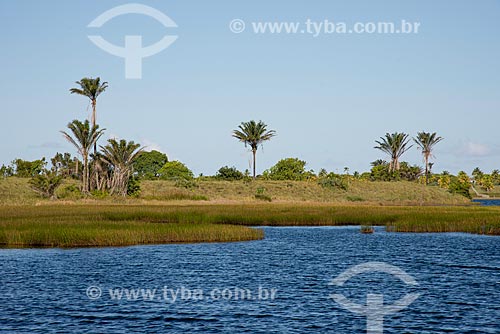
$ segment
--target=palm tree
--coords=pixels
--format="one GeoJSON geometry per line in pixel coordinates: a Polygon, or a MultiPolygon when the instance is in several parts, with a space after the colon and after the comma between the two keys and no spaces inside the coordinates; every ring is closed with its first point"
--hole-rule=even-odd
{"type": "Polygon", "coordinates": [[[425,162],[425,170],[426,184],[428,184],[430,167],[433,165],[429,163],[429,159],[434,155],[432,153],[435,145],[444,139],[444,138],[437,136],[437,133],[418,132],[416,139],[414,137],[414,142],[418,145],[422,152],[423,157],[425,162]]]}
{"type": "Polygon", "coordinates": [[[113,171],[113,175],[111,179],[111,193],[126,196],[127,194],[127,186],[133,171],[133,163],[137,157],[142,151],[141,145],[137,144],[132,141],[128,142],[124,140],[117,141],[116,139],[108,139],[108,145],[104,146],[100,146],[103,153],[103,160],[107,162],[111,165],[113,171]]]}
{"type": "Polygon", "coordinates": [[[258,146],[263,144],[263,142],[269,140],[276,135],[276,130],[267,130],[267,125],[261,121],[257,123],[253,120],[247,122],[243,122],[239,125],[237,130],[233,130],[233,134],[232,136],[245,144],[245,148],[248,144],[251,147],[253,155],[253,178],[256,179],[256,155],[258,146]]]}
{"type": "Polygon", "coordinates": [[[105,129],[99,130],[99,126],[97,125],[91,127],[87,119],[83,123],[77,120],[74,120],[66,126],[72,131],[72,136],[66,132],[62,131],[61,132],[66,139],[77,148],[78,152],[82,156],[83,164],[82,190],[84,193],[88,193],[90,189],[89,184],[89,165],[88,161],[90,149],[94,146],[98,139],[102,136],[105,129]]]}
{"type": "MultiPolygon", "coordinates": [[[[88,97],[90,99],[92,106],[92,113],[91,122],[92,126],[96,126],[96,107],[97,97],[102,93],[108,88],[108,82],[100,82],[100,78],[98,77],[94,79],[85,77],[75,83],[81,87],[77,88],[71,88],[70,90],[71,94],[76,94],[88,97]]],[[[96,153],[97,147],[97,143],[94,146],[94,154],[96,153]]]]}
{"type": "Polygon", "coordinates": [[[409,135],[404,133],[396,133],[398,132],[392,134],[386,133],[385,137],[380,137],[381,141],[376,141],[378,146],[373,147],[382,151],[391,157],[391,161],[389,167],[389,172],[394,172],[400,170],[400,164],[399,160],[402,155],[412,147],[412,145],[408,146],[409,142],[409,135]]]}

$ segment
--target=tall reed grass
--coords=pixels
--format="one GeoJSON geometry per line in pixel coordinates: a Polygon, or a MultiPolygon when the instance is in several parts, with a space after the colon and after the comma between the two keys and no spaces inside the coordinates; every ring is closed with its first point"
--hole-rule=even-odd
{"type": "Polygon", "coordinates": [[[494,235],[500,235],[500,208],[486,207],[398,207],[376,206],[335,206],[322,204],[258,203],[236,204],[200,204],[154,205],[53,205],[29,206],[0,206],[0,245],[17,247],[22,246],[78,247],[83,246],[118,246],[136,244],[176,242],[196,242],[239,241],[263,238],[262,230],[248,228],[248,226],[305,226],[334,225],[386,226],[389,231],[398,232],[461,232],[494,235]]]}

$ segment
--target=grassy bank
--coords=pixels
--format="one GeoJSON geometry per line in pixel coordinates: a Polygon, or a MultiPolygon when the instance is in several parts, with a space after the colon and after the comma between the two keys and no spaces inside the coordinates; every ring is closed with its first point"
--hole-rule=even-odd
{"type": "MultiPolygon", "coordinates": [[[[470,203],[464,196],[450,194],[446,190],[436,187],[427,187],[420,184],[408,182],[372,182],[355,180],[351,182],[347,191],[322,187],[313,181],[264,181],[260,180],[248,182],[240,181],[210,181],[189,181],[190,188],[186,188],[172,181],[142,181],[141,186],[141,196],[137,199],[127,199],[126,202],[131,204],[151,201],[174,202],[186,200],[191,201],[218,201],[261,202],[255,195],[260,194],[259,198],[269,198],[274,202],[314,202],[346,205],[350,204],[377,205],[462,205],[470,203]]],[[[31,204],[41,203],[50,201],[42,199],[29,188],[28,179],[12,178],[0,179],[0,204],[8,205],[31,204]]],[[[74,180],[65,180],[63,185],[57,190],[59,201],[83,202],[76,194],[67,189],[78,187],[78,182],[74,180]]],[[[116,203],[124,203],[123,198],[98,198],[100,202],[116,203]]]]}
{"type": "Polygon", "coordinates": [[[317,204],[258,203],[248,204],[180,204],[176,205],[52,205],[30,206],[0,206],[0,245],[11,247],[47,246],[52,247],[113,246],[177,242],[208,242],[252,240],[262,238],[262,231],[246,226],[299,226],[344,225],[387,226],[388,230],[396,232],[462,232],[493,235],[500,235],[500,209],[483,207],[425,207],[337,206],[317,204]]]}
{"type": "Polygon", "coordinates": [[[7,247],[83,247],[122,246],[144,244],[209,242],[227,242],[263,239],[263,231],[249,227],[226,224],[218,224],[192,220],[184,222],[169,223],[153,212],[147,213],[139,213],[139,208],[126,207],[57,205],[55,206],[22,206],[0,207],[0,246],[7,247]],[[124,212],[128,214],[119,215],[124,212]]]}
{"type": "Polygon", "coordinates": [[[469,200],[459,195],[452,194],[445,190],[438,187],[427,187],[420,184],[409,182],[374,182],[355,180],[351,181],[347,191],[322,187],[315,181],[266,181],[258,180],[249,182],[239,181],[202,181],[194,182],[194,187],[190,189],[176,187],[175,182],[163,181],[144,181],[141,185],[142,189],[141,198],[148,200],[153,199],[157,200],[184,199],[205,199],[218,201],[222,200],[243,201],[250,202],[255,201],[255,194],[261,192],[270,197],[273,201],[314,202],[345,204],[353,203],[362,204],[391,205],[459,205],[468,204],[469,200]]]}

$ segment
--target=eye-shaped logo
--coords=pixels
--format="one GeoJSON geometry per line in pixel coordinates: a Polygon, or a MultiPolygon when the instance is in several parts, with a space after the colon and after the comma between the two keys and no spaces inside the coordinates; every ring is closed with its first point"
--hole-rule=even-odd
{"type": "MultiPolygon", "coordinates": [[[[343,295],[339,294],[333,294],[329,297],[334,299],[340,306],[353,313],[362,315],[367,317],[367,334],[383,334],[383,322],[384,316],[396,313],[406,308],[416,300],[421,295],[416,293],[411,293],[401,298],[391,305],[384,305],[384,295],[378,294],[367,294],[367,305],[360,305],[352,302],[343,295]]],[[[414,286],[418,285],[415,279],[399,268],[382,262],[369,262],[352,267],[335,278],[329,285],[333,285],[341,287],[350,279],[355,276],[360,274],[367,273],[380,272],[390,274],[398,278],[408,285],[414,286]]]]}
{"type": "MultiPolygon", "coordinates": [[[[148,57],[155,55],[168,47],[179,37],[177,36],[165,35],[161,40],[147,47],[142,47],[142,36],[132,35],[126,35],[124,47],[117,46],[106,41],[102,36],[96,35],[89,35],[88,38],[96,45],[103,50],[111,54],[125,59],[125,77],[128,79],[142,79],[142,59],[148,57]]],[[[87,27],[96,28],[100,27],[110,20],[118,16],[129,14],[141,14],[154,18],[167,28],[177,27],[176,23],[166,15],[154,8],[140,4],[128,4],[115,7],[103,13],[93,20],[87,27]]]]}

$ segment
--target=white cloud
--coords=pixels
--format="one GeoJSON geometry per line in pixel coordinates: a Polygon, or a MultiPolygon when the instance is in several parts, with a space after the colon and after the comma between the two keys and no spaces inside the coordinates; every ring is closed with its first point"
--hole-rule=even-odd
{"type": "Polygon", "coordinates": [[[144,138],[140,140],[141,144],[145,147],[145,151],[149,151],[148,152],[155,150],[163,153],[167,153],[162,149],[161,145],[158,144],[147,139],[144,138]]]}
{"type": "Polygon", "coordinates": [[[470,141],[463,144],[460,153],[464,155],[476,157],[481,157],[489,155],[491,153],[491,149],[487,146],[483,144],[471,142],[470,141]]]}

